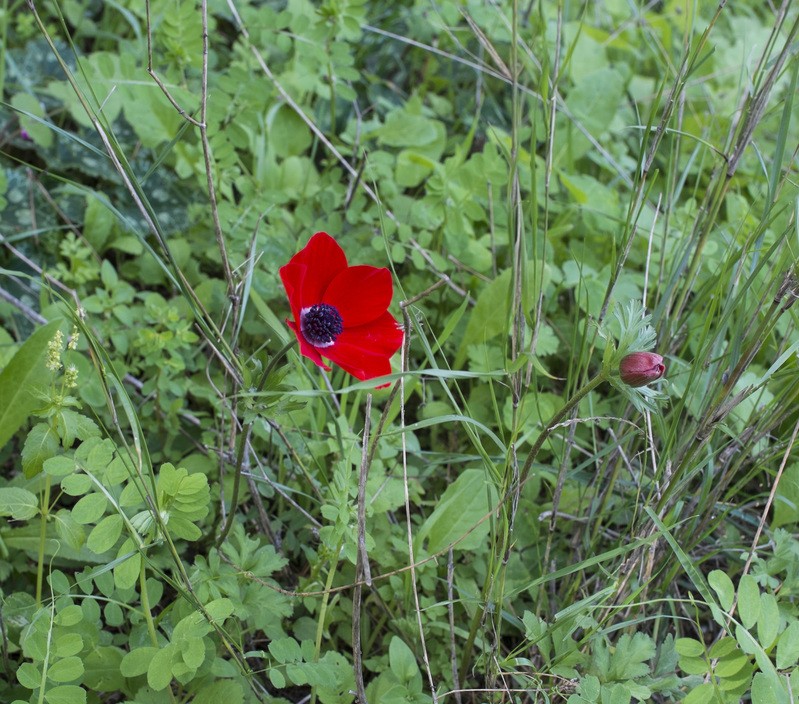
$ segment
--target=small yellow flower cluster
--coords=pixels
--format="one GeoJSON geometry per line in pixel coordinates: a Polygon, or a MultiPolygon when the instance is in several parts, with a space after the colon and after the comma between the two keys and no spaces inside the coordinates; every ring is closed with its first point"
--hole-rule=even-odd
{"type": "Polygon", "coordinates": [[[48,344],[48,350],[46,366],[48,369],[55,372],[62,368],[61,358],[61,354],[63,343],[63,333],[58,329],[55,334],[48,344]]]}
{"type": "Polygon", "coordinates": [[[79,332],[77,326],[73,326],[72,332],[69,340],[67,345],[67,349],[72,350],[76,350],[79,337],[79,332]]]}
{"type": "Polygon", "coordinates": [[[70,364],[65,371],[63,380],[66,388],[76,388],[78,384],[77,382],[78,372],[77,368],[74,364],[70,364]]]}

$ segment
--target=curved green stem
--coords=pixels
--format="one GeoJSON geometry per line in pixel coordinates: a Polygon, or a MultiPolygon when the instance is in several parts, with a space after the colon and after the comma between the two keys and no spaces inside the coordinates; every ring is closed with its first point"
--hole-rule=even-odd
{"type": "MultiPolygon", "coordinates": [[[[528,477],[536,458],[544,444],[554,431],[567,417],[583,398],[607,379],[607,373],[603,370],[576,391],[550,420],[547,425],[538,436],[527,455],[524,463],[520,472],[518,483],[510,486],[503,496],[500,503],[505,502],[516,488],[521,491],[528,477]]],[[[477,609],[472,620],[469,633],[463,653],[459,675],[461,683],[465,681],[471,656],[478,629],[487,609],[489,600],[485,599],[481,607],[477,609]]],[[[513,538],[509,530],[502,543],[499,555],[501,561],[503,555],[513,538]]],[[[485,584],[489,584],[488,577],[485,584]]]]}
{"type": "MultiPolygon", "coordinates": [[[[230,506],[224,526],[216,541],[216,547],[221,546],[232,528],[238,503],[242,468],[247,445],[254,421],[253,419],[245,426],[240,434],[230,506]]],[[[261,392],[269,375],[278,363],[296,343],[296,338],[292,337],[273,357],[264,369],[256,387],[255,393],[261,392]]]]}

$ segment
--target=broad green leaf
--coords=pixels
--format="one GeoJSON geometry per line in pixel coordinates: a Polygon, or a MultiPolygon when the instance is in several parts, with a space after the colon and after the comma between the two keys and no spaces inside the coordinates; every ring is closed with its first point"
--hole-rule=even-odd
{"type": "Polygon", "coordinates": [[[83,675],[84,671],[84,667],[81,659],[75,656],[70,656],[55,661],[47,671],[47,675],[50,680],[61,683],[74,681],[83,675]]]}
{"type": "Polygon", "coordinates": [[[205,644],[202,638],[185,639],[181,645],[181,656],[186,666],[193,670],[198,669],[202,664],[205,658],[205,644]]]}
{"type": "Polygon", "coordinates": [[[0,448],[2,448],[27,419],[31,413],[41,402],[38,396],[48,385],[52,376],[46,369],[47,346],[61,324],[62,320],[54,320],[36,330],[19,349],[11,360],[0,373],[0,448]]]}
{"type": "Polygon", "coordinates": [[[205,609],[211,618],[220,623],[232,615],[235,609],[235,605],[230,599],[224,598],[219,598],[205,605],[205,609]]]}
{"type": "Polygon", "coordinates": [[[75,655],[80,652],[83,647],[83,639],[79,633],[64,633],[56,636],[54,640],[55,650],[55,654],[60,657],[65,657],[75,655]]]}
{"type": "Polygon", "coordinates": [[[481,469],[473,468],[464,470],[452,484],[445,490],[433,512],[424,523],[419,533],[419,541],[428,540],[427,551],[431,553],[439,552],[454,542],[455,550],[468,550],[477,548],[482,543],[489,531],[489,520],[484,520],[497,501],[496,489],[488,481],[485,472],[481,469]]]}
{"type": "Polygon", "coordinates": [[[714,686],[710,683],[703,683],[689,692],[683,701],[683,704],[717,704],[717,700],[714,686]]]}
{"type": "Polygon", "coordinates": [[[76,464],[74,458],[64,455],[57,456],[48,458],[44,461],[43,466],[44,471],[49,475],[53,477],[64,477],[70,474],[76,470],[76,464]]]}
{"type": "Polygon", "coordinates": [[[84,525],[96,522],[103,516],[108,503],[106,498],[103,494],[95,492],[82,497],[75,505],[72,509],[72,513],[73,517],[77,523],[84,525]]]}
{"type": "Polygon", "coordinates": [[[738,588],[738,602],[737,606],[740,619],[743,626],[748,629],[753,627],[758,620],[760,613],[761,604],[760,597],[760,591],[756,581],[751,575],[747,574],[740,577],[738,588]]]}
{"type": "Polygon", "coordinates": [[[393,636],[389,645],[389,663],[391,670],[400,682],[404,683],[408,683],[419,673],[419,669],[414,654],[403,640],[396,636],[393,636]]]}
{"type": "Polygon", "coordinates": [[[45,700],[48,704],[86,704],[87,699],[86,692],[83,688],[75,685],[61,685],[46,691],[44,696],[45,700]]]}
{"type": "Polygon", "coordinates": [[[735,589],[732,581],[726,573],[720,570],[713,570],[708,576],[708,583],[714,590],[718,596],[721,607],[726,611],[730,610],[734,601],[735,595],[735,589]]]}
{"type": "Polygon", "coordinates": [[[92,488],[92,480],[87,474],[74,474],[66,477],[61,481],[61,487],[69,496],[81,496],[87,493],[92,488]]]}
{"type": "Polygon", "coordinates": [[[34,663],[24,662],[16,669],[16,677],[20,684],[24,687],[32,690],[38,688],[41,684],[41,673],[34,663]]]}
{"type": "Polygon", "coordinates": [[[763,672],[759,672],[754,675],[751,688],[751,700],[752,704],[788,704],[793,701],[786,691],[781,680],[777,675],[763,672]]]}
{"type": "Polygon", "coordinates": [[[779,631],[780,619],[779,609],[775,597],[769,593],[763,593],[761,596],[761,605],[760,614],[757,621],[757,637],[761,647],[765,650],[770,648],[776,639],[779,631]]]}
{"type": "Polygon", "coordinates": [[[152,659],[159,649],[152,646],[146,646],[137,648],[131,651],[124,656],[120,665],[120,672],[126,677],[135,677],[143,674],[148,671],[152,659]]]}
{"type": "Polygon", "coordinates": [[[82,526],[75,521],[70,511],[66,509],[61,509],[53,516],[56,532],[61,539],[68,545],[75,550],[80,550],[86,541],[86,535],[82,526]]]}
{"type": "MultiPolygon", "coordinates": [[[[228,680],[219,680],[205,687],[195,695],[192,704],[243,704],[244,700],[244,692],[240,683],[228,680]]],[[[270,679],[272,674],[275,670],[270,670],[270,679]]]]}
{"type": "Polygon", "coordinates": [[[140,553],[135,550],[135,546],[132,539],[128,538],[121,546],[118,552],[117,559],[127,554],[132,552],[132,555],[115,566],[113,571],[115,584],[120,589],[128,589],[133,587],[136,583],[139,577],[142,557],[140,553]]]}
{"type": "Polygon", "coordinates": [[[123,524],[122,517],[118,514],[113,514],[102,519],[94,528],[89,535],[86,544],[89,549],[98,554],[104,553],[115,545],[121,534],[123,524]]]}
{"type": "Polygon", "coordinates": [[[147,674],[147,680],[150,687],[156,691],[160,691],[166,688],[172,680],[172,660],[178,654],[173,644],[169,644],[156,652],[152,658],[148,667],[147,674]]]}
{"type": "Polygon", "coordinates": [[[0,488],[0,516],[9,516],[16,520],[28,520],[36,516],[39,512],[38,500],[35,494],[25,489],[17,487],[0,488]]]}
{"type": "Polygon", "coordinates": [[[29,433],[22,448],[22,466],[26,478],[30,478],[41,472],[45,461],[57,455],[60,447],[58,435],[55,430],[45,423],[37,423],[29,433]]]}
{"type": "Polygon", "coordinates": [[[785,670],[796,666],[799,659],[799,621],[793,620],[782,633],[777,641],[776,660],[776,667],[780,670],[785,670]]]}

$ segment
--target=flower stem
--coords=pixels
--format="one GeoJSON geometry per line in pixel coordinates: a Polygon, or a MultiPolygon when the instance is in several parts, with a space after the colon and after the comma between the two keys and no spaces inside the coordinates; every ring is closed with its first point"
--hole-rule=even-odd
{"type": "Polygon", "coordinates": [[[43,496],[41,502],[41,512],[40,531],[38,553],[36,591],[36,602],[37,608],[41,606],[42,601],[44,554],[45,548],[47,523],[49,516],[49,506],[51,485],[50,480],[50,476],[46,474],[43,496]]]}
{"type": "MultiPolygon", "coordinates": [[[[500,505],[504,504],[514,491],[521,491],[529,475],[535,460],[544,444],[554,431],[567,417],[583,398],[607,379],[607,374],[604,369],[595,376],[573,394],[550,420],[538,436],[527,455],[519,475],[518,483],[510,486],[500,501],[500,505]]],[[[465,681],[478,628],[483,621],[488,605],[488,598],[474,614],[466,644],[463,653],[460,670],[460,682],[465,681]]],[[[502,541],[500,550],[498,554],[499,559],[498,564],[502,564],[502,558],[512,541],[512,532],[508,530],[502,541]]],[[[486,585],[491,583],[489,576],[486,577],[486,585]]]]}
{"type": "MultiPolygon", "coordinates": [[[[216,542],[218,548],[225,540],[233,524],[238,503],[242,469],[246,448],[254,422],[253,418],[243,429],[239,436],[239,441],[231,499],[230,507],[227,515],[225,524],[216,542]]],[[[269,375],[278,363],[296,343],[296,337],[292,337],[272,358],[263,371],[254,393],[260,393],[263,389],[269,375]]]]}

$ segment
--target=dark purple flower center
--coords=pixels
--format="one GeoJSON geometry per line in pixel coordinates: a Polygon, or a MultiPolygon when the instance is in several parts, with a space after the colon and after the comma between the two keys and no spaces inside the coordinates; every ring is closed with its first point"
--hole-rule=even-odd
{"type": "Polygon", "coordinates": [[[321,303],[302,310],[300,316],[300,328],[303,335],[310,344],[316,347],[327,347],[332,345],[343,330],[343,320],[338,310],[332,305],[321,303]]]}

